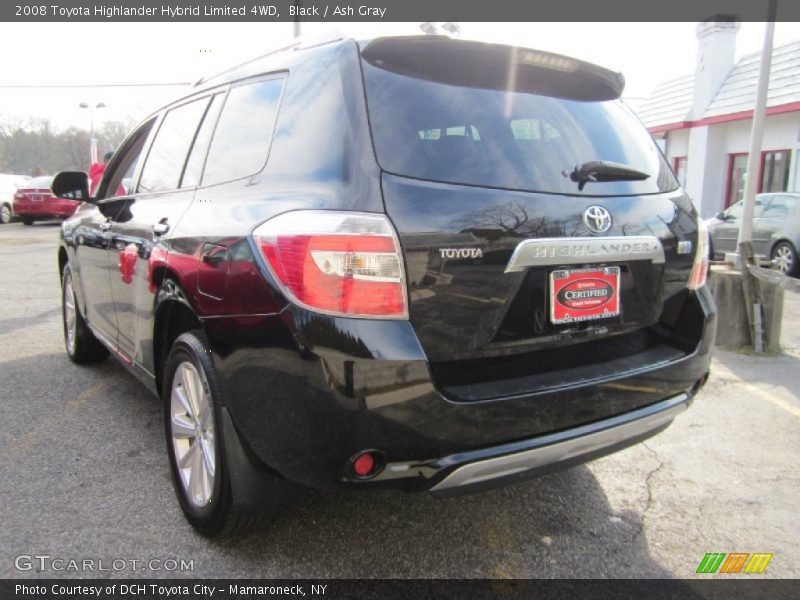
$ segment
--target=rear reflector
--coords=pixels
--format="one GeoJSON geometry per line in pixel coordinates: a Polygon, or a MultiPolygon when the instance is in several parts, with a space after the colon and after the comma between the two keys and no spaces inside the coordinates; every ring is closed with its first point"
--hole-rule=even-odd
{"type": "Polygon", "coordinates": [[[352,468],[356,476],[361,477],[366,477],[371,473],[375,465],[375,460],[371,454],[367,452],[357,457],[353,463],[352,468]]]}
{"type": "Polygon", "coordinates": [[[687,286],[690,289],[697,290],[706,284],[707,275],[709,267],[709,234],[706,225],[702,220],[698,219],[697,240],[697,249],[692,270],[687,286]]]}
{"type": "Polygon", "coordinates": [[[384,215],[330,211],[294,211],[280,215],[261,225],[253,232],[254,240],[276,280],[290,299],[303,307],[328,314],[347,316],[402,319],[407,317],[405,284],[400,249],[391,224],[384,215]]]}

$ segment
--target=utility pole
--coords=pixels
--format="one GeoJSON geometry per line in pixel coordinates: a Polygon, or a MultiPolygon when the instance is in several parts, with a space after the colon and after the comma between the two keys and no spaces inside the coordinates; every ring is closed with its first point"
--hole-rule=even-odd
{"type": "Polygon", "coordinates": [[[753,220],[758,173],[762,145],[764,124],[777,5],[777,0],[769,0],[763,47],[760,59],[759,74],[754,109],[743,203],[737,247],[737,262],[741,269],[742,286],[749,329],[754,349],[758,354],[765,350],[765,313],[761,288],[761,282],[756,279],[750,270],[750,266],[759,266],[752,244],[753,220]]]}
{"type": "Polygon", "coordinates": [[[737,248],[739,252],[739,262],[744,263],[740,245],[752,242],[753,219],[758,173],[763,137],[763,130],[772,52],[777,5],[777,0],[769,0],[768,11],[763,47],[761,55],[756,97],[755,102],[747,167],[747,176],[745,184],[743,209],[740,226],[737,248]]]}

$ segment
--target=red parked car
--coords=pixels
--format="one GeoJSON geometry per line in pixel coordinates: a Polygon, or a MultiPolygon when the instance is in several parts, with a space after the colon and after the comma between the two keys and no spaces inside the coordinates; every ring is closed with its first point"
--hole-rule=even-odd
{"type": "Polygon", "coordinates": [[[81,202],[56,197],[51,190],[53,176],[40,176],[32,179],[22,188],[17,191],[14,196],[13,207],[14,214],[19,217],[25,225],[30,225],[36,220],[58,218],[63,219],[71,217],[81,202]]]}

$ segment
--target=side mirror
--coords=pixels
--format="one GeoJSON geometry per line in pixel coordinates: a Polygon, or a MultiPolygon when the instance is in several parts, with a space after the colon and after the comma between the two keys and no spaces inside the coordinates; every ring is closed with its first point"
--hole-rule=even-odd
{"type": "Polygon", "coordinates": [[[51,187],[53,194],[60,198],[90,202],[89,189],[89,180],[86,173],[78,171],[64,171],[57,174],[53,180],[51,187]]]}
{"type": "Polygon", "coordinates": [[[723,221],[727,220],[727,215],[723,212],[725,211],[719,211],[715,216],[716,219],[723,221]]]}

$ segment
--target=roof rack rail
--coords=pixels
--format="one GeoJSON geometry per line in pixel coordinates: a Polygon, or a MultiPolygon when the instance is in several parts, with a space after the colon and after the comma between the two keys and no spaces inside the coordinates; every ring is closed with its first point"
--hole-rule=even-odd
{"type": "Polygon", "coordinates": [[[339,29],[332,28],[312,36],[302,36],[298,38],[299,44],[293,49],[296,51],[303,50],[316,47],[343,40],[345,37],[339,29]]]}
{"type": "Polygon", "coordinates": [[[202,77],[192,85],[196,87],[203,83],[206,83],[226,74],[237,70],[247,65],[275,54],[292,50],[297,51],[312,48],[342,40],[344,37],[339,30],[333,29],[318,35],[296,38],[289,45],[281,47],[258,56],[224,70],[209,77],[202,77]]]}
{"type": "Polygon", "coordinates": [[[267,57],[296,48],[301,44],[300,40],[294,40],[291,44],[270,51],[262,55],[257,56],[253,58],[233,66],[208,77],[201,77],[198,81],[194,83],[194,87],[196,87],[203,83],[207,83],[224,75],[237,70],[247,65],[267,57]]]}

